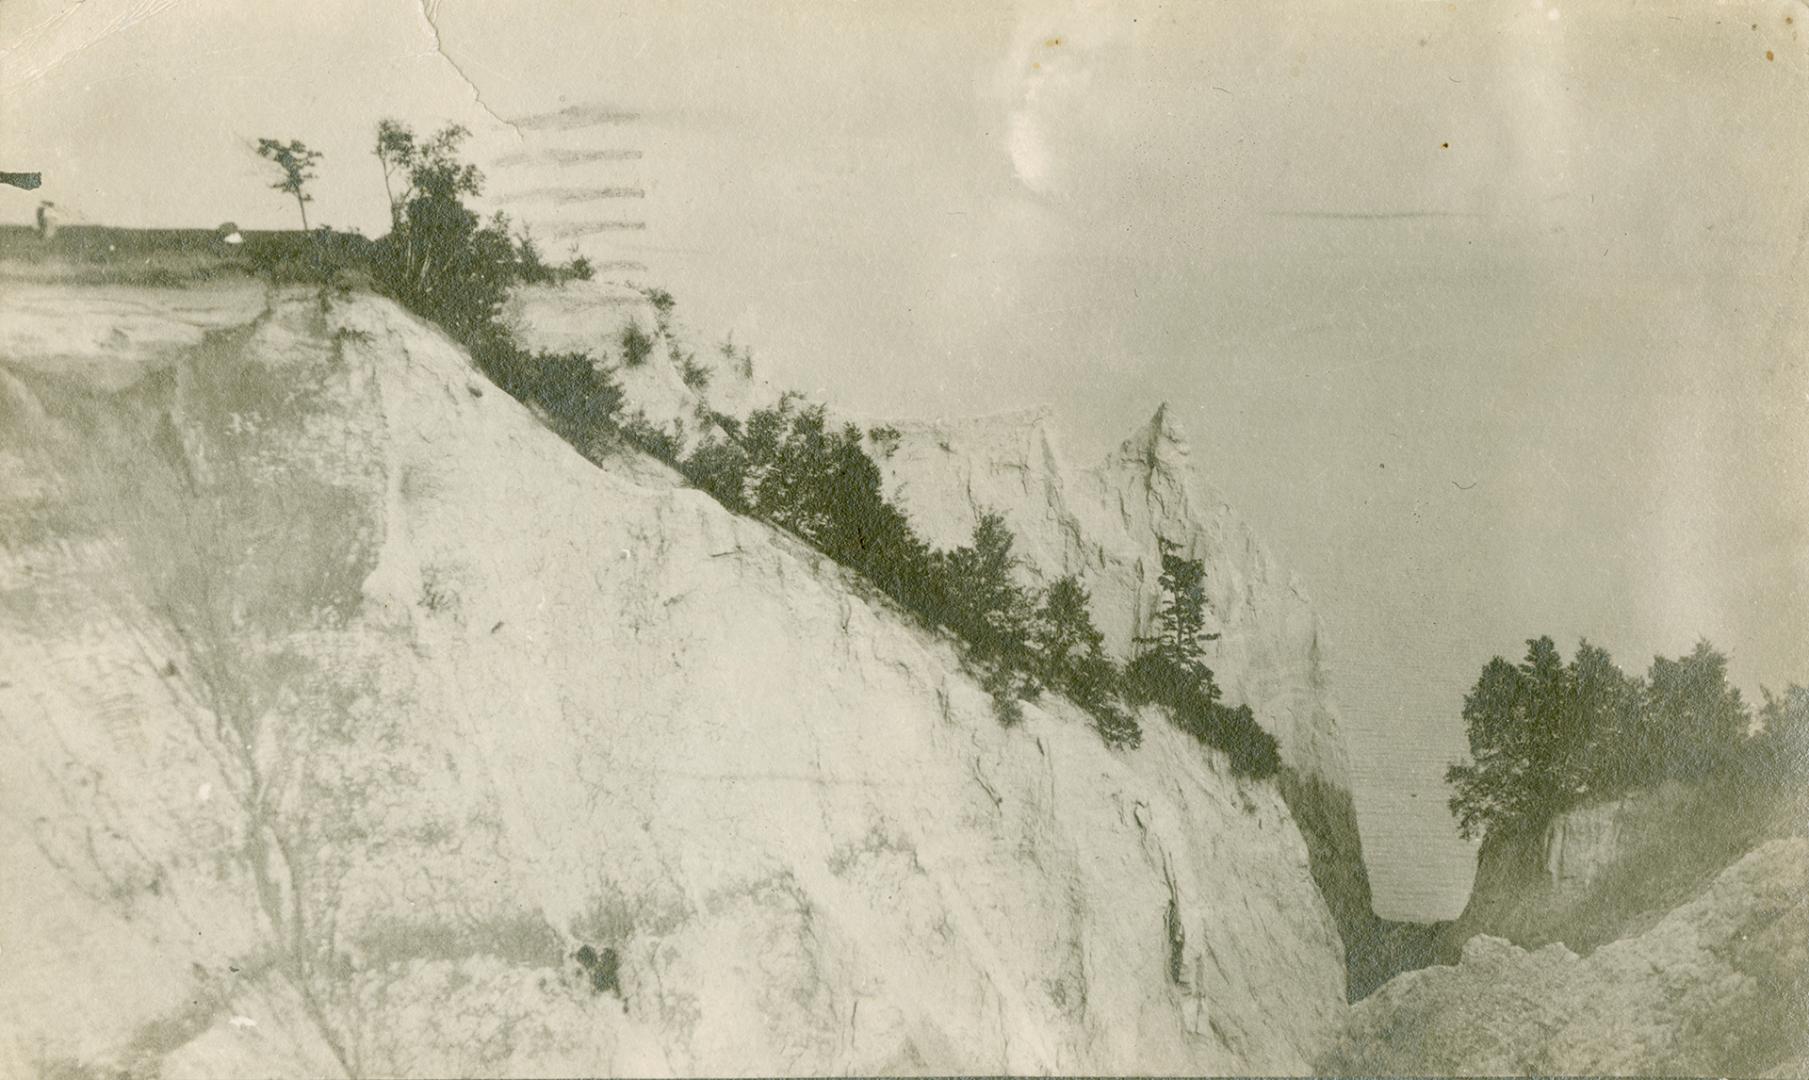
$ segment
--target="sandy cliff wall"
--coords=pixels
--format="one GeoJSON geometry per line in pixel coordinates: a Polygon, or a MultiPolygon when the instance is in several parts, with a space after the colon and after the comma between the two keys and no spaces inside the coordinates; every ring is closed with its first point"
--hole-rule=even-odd
{"type": "Polygon", "coordinates": [[[1579,807],[1554,817],[1544,828],[1528,834],[1491,836],[1480,849],[1475,889],[1462,916],[1439,930],[1438,954],[1445,963],[1456,962],[1469,938],[1485,933],[1532,949],[1555,941],[1584,954],[1604,943],[1643,932],[1678,905],[1699,893],[1714,876],[1765,840],[1802,834],[1809,825],[1801,801],[1754,788],[1698,788],[1670,781],[1657,789],[1635,791],[1620,799],[1579,807]]]}
{"type": "Polygon", "coordinates": [[[1150,420],[1093,467],[1072,467],[1064,459],[1047,412],[1039,410],[955,421],[891,423],[898,436],[876,440],[874,450],[887,474],[888,488],[934,545],[966,543],[980,512],[1000,511],[1013,531],[1028,577],[1042,583],[1071,573],[1091,594],[1093,615],[1115,657],[1128,660],[1152,627],[1160,599],[1160,538],[1180,546],[1183,556],[1200,559],[1207,569],[1208,630],[1220,638],[1205,645],[1207,661],[1230,704],[1246,704],[1279,742],[1286,769],[1279,783],[1311,850],[1314,876],[1338,923],[1348,954],[1350,994],[1360,998],[1393,973],[1431,961],[1432,928],[1388,923],[1375,917],[1351,791],[1346,743],[1328,675],[1321,624],[1299,579],[1282,569],[1204,476],[1166,408],[1158,408],[1150,420]]]}
{"type": "Polygon", "coordinates": [[[805,548],[688,490],[590,466],[480,376],[446,339],[384,301],[224,284],[184,291],[17,286],[0,298],[0,788],[0,1074],[258,1075],[961,1071],[1287,1072],[1304,1069],[1343,1010],[1338,934],[1309,874],[1307,849],[1273,785],[1237,781],[1214,756],[1152,718],[1141,750],[1107,752],[1084,719],[1052,698],[1005,731],[947,642],[913,625],[805,548]]]}
{"type": "MultiPolygon", "coordinates": [[[[1355,816],[1345,738],[1328,678],[1321,624],[1299,579],[1283,570],[1205,477],[1185,439],[1164,407],[1091,468],[1066,462],[1049,412],[1039,409],[951,421],[894,420],[861,425],[878,434],[867,446],[885,474],[885,486],[932,546],[947,548],[966,543],[981,512],[998,510],[1012,529],[1026,578],[1040,585],[1070,573],[1087,585],[1094,617],[1115,657],[1129,659],[1152,624],[1160,599],[1160,537],[1206,565],[1211,625],[1206,657],[1230,703],[1250,705],[1260,723],[1277,737],[1290,772],[1280,783],[1309,844],[1315,877],[1335,916],[1350,954],[1351,993],[1361,995],[1395,972],[1430,961],[1432,929],[1376,919],[1355,816]]],[[[776,400],[780,392],[716,348],[687,349],[663,333],[656,351],[638,368],[622,368],[621,329],[630,323],[656,329],[662,317],[641,293],[623,286],[593,282],[518,290],[508,311],[521,339],[534,349],[580,350],[617,365],[629,406],[697,438],[706,432],[711,412],[737,416],[776,400]],[[707,383],[686,388],[677,373],[683,357],[706,373],[707,383]]]]}
{"type": "Polygon", "coordinates": [[[1297,578],[1281,570],[1249,529],[1195,469],[1190,448],[1165,408],[1159,408],[1149,422],[1089,469],[1069,466],[1063,459],[1047,412],[1042,410],[954,421],[892,423],[900,438],[878,450],[889,488],[934,545],[951,546],[966,542],[981,511],[998,510],[1012,528],[1031,578],[1044,582],[1068,574],[1076,575],[1092,594],[1094,616],[1113,654],[1125,659],[1134,653],[1134,639],[1150,632],[1160,599],[1158,537],[1179,545],[1183,556],[1200,559],[1207,568],[1208,631],[1221,637],[1205,645],[1206,659],[1230,702],[1250,705],[1263,725],[1277,736],[1285,762],[1347,791],[1349,775],[1346,746],[1325,680],[1320,624],[1297,578]]]}

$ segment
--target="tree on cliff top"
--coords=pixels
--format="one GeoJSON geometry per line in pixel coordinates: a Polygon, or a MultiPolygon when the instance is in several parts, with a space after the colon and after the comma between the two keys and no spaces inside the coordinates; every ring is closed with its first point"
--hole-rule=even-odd
{"type": "Polygon", "coordinates": [[[460,125],[450,125],[422,141],[405,125],[386,119],[379,124],[374,152],[381,163],[393,224],[380,249],[377,274],[380,283],[407,306],[432,319],[469,346],[496,334],[496,321],[509,287],[519,279],[518,253],[508,230],[507,218],[499,212],[486,222],[464,205],[464,197],[482,194],[483,176],[476,167],[459,160],[458,151],[469,132],[460,125]]]}
{"type": "MultiPolygon", "coordinates": [[[[1568,666],[1549,637],[1528,640],[1526,659],[1517,667],[1497,656],[1489,662],[1463,704],[1472,761],[1449,768],[1445,778],[1455,791],[1448,804],[1466,839],[1495,831],[1542,827],[1551,817],[1580,803],[1671,780],[1731,782],[1754,755],[1767,748],[1747,736],[1751,717],[1736,688],[1727,683],[1726,658],[1705,641],[1680,659],[1655,658],[1645,681],[1624,675],[1604,650],[1583,641],[1568,666]]],[[[1780,711],[1780,730],[1789,727],[1780,711]]]]}
{"type": "Polygon", "coordinates": [[[260,157],[274,162],[283,173],[283,178],[270,187],[291,195],[297,200],[304,232],[309,228],[306,213],[306,205],[313,197],[305,191],[306,184],[315,177],[314,167],[323,155],[309,148],[298,139],[285,143],[269,138],[259,138],[257,152],[260,157]]]}

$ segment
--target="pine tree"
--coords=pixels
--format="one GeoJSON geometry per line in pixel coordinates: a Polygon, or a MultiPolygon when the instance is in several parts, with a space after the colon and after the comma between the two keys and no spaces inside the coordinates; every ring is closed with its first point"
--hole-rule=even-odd
{"type": "Polygon", "coordinates": [[[297,201],[304,232],[308,230],[306,205],[313,197],[305,191],[306,184],[316,176],[314,168],[323,155],[309,148],[299,140],[292,140],[286,144],[270,138],[259,138],[257,155],[273,162],[282,170],[283,176],[272,188],[293,196],[297,201]]]}
{"type": "Polygon", "coordinates": [[[1226,707],[1213,674],[1204,661],[1202,642],[1216,640],[1219,635],[1205,633],[1205,573],[1202,561],[1180,557],[1179,546],[1161,538],[1161,601],[1157,610],[1155,633],[1138,641],[1145,646],[1125,672],[1125,685],[1135,699],[1163,705],[1177,725],[1200,741],[1227,753],[1234,773],[1255,777],[1272,776],[1281,766],[1277,740],[1260,726],[1248,706],[1226,707]]]}
{"type": "Polygon", "coordinates": [[[1158,582],[1163,599],[1156,615],[1160,629],[1155,637],[1157,647],[1175,667],[1191,669],[1203,665],[1201,641],[1218,640],[1219,634],[1204,634],[1205,572],[1202,561],[1180,557],[1178,545],[1164,538],[1158,538],[1162,571],[1158,582]]]}
{"type": "Polygon", "coordinates": [[[1206,706],[1216,705],[1221,695],[1210,669],[1204,664],[1202,642],[1216,640],[1220,635],[1204,633],[1205,573],[1202,561],[1180,557],[1180,547],[1164,538],[1158,538],[1162,570],[1159,580],[1160,597],[1153,634],[1136,640],[1146,647],[1133,661],[1129,673],[1134,690],[1146,700],[1170,703],[1201,698],[1206,706]]]}

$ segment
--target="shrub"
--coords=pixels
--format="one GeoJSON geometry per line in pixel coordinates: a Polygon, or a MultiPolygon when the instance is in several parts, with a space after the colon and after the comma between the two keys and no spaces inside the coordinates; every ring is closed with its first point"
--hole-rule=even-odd
{"type": "Polygon", "coordinates": [[[593,992],[598,994],[609,992],[620,995],[621,989],[619,979],[619,959],[616,949],[607,946],[599,950],[588,944],[584,944],[572,955],[587,976],[593,992]]]}
{"type": "Polygon", "coordinates": [[[588,258],[578,253],[575,247],[571,250],[571,259],[563,265],[549,263],[544,260],[529,231],[525,229],[516,241],[516,277],[521,283],[560,285],[572,280],[589,281],[595,271],[588,258]]]}
{"type": "Polygon", "coordinates": [[[465,345],[501,335],[496,320],[511,285],[519,280],[518,251],[509,234],[507,218],[499,212],[486,223],[464,205],[463,198],[482,194],[483,174],[458,159],[458,149],[469,133],[464,127],[452,124],[421,142],[407,126],[386,119],[379,125],[376,149],[390,201],[392,229],[379,245],[375,274],[381,288],[413,310],[441,325],[465,345]]]}
{"type": "Polygon", "coordinates": [[[903,434],[895,427],[888,425],[882,425],[869,428],[867,436],[880,451],[882,456],[889,459],[896,453],[903,434]]]}
{"type": "Polygon", "coordinates": [[[743,434],[743,426],[741,421],[734,416],[717,411],[709,410],[709,420],[723,431],[730,439],[739,441],[743,434]]]}
{"type": "Polygon", "coordinates": [[[624,442],[670,465],[680,467],[683,439],[683,423],[675,417],[671,431],[663,428],[651,421],[642,410],[637,410],[620,425],[620,432],[624,442]]]}
{"type": "Polygon", "coordinates": [[[372,281],[371,271],[376,245],[356,232],[331,230],[323,226],[308,232],[255,233],[246,237],[242,256],[256,273],[275,284],[318,284],[340,289],[372,281]]]}
{"type": "Polygon", "coordinates": [[[555,283],[558,279],[557,269],[544,261],[529,231],[525,228],[516,243],[517,274],[520,281],[529,284],[555,283]]]}
{"type": "Polygon", "coordinates": [[[945,621],[972,646],[982,658],[1026,668],[1032,665],[1029,651],[1032,611],[1029,595],[1013,578],[1019,562],[1012,552],[1013,539],[1001,515],[987,510],[979,515],[970,543],[941,554],[938,560],[946,598],[945,621]]]}
{"type": "Polygon", "coordinates": [[[698,362],[694,354],[688,353],[680,359],[680,376],[685,385],[695,392],[701,394],[708,388],[712,373],[707,367],[698,362]]]}
{"type": "Polygon", "coordinates": [[[1024,717],[1022,702],[1028,695],[1024,686],[1021,674],[1002,664],[995,664],[987,667],[980,681],[982,688],[988,692],[992,699],[994,715],[1003,726],[1010,727],[1022,722],[1024,717]]]}
{"type": "Polygon", "coordinates": [[[752,378],[753,372],[753,357],[750,349],[743,347],[738,350],[733,342],[732,335],[725,339],[720,348],[722,355],[735,364],[744,378],[752,378]]]}
{"type": "Polygon", "coordinates": [[[661,333],[669,333],[671,316],[675,307],[675,300],[670,292],[661,288],[643,289],[644,295],[655,311],[656,324],[661,333]]]}
{"type": "Polygon", "coordinates": [[[637,368],[643,365],[651,355],[654,345],[654,339],[643,330],[637,322],[629,321],[620,332],[618,340],[623,353],[623,365],[629,368],[637,368]]]}
{"type": "Polygon", "coordinates": [[[529,398],[544,408],[558,423],[581,435],[596,436],[613,424],[624,400],[622,389],[609,371],[599,366],[587,353],[574,352],[562,354],[540,353],[526,366],[530,372],[529,398]]]}
{"type": "Polygon", "coordinates": [[[1246,776],[1259,777],[1273,776],[1280,771],[1281,763],[1278,741],[1258,723],[1248,705],[1240,705],[1233,709],[1220,705],[1213,710],[1211,732],[1204,740],[1227,752],[1233,772],[1246,776]]]}
{"type": "Polygon", "coordinates": [[[1096,731],[1107,745],[1114,748],[1133,749],[1141,745],[1142,728],[1135,716],[1115,700],[1108,699],[1085,707],[1092,718],[1096,731]]]}
{"type": "Polygon", "coordinates": [[[690,482],[734,512],[746,513],[751,510],[745,494],[747,481],[748,461],[746,452],[733,440],[718,440],[701,445],[682,464],[681,471],[690,482]]]}

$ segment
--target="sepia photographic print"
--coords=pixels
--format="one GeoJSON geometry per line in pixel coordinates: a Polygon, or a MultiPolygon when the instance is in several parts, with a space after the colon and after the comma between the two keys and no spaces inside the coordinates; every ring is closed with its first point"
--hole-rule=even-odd
{"type": "Polygon", "coordinates": [[[674,0],[0,0],[0,1078],[990,1075],[1809,1075],[1809,5],[1797,0],[674,0]]]}

